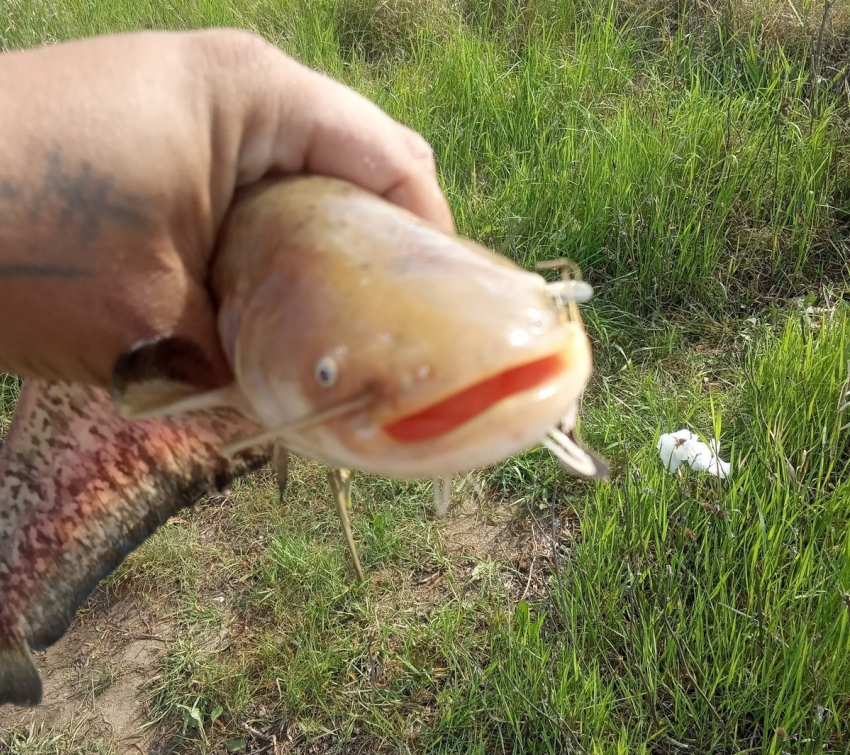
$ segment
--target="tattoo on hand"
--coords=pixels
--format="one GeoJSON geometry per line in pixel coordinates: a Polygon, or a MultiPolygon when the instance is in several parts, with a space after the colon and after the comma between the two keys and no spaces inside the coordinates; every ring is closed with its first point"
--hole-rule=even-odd
{"type": "Polygon", "coordinates": [[[14,200],[18,199],[20,195],[20,187],[11,181],[0,179],[0,222],[4,221],[9,213],[3,210],[4,203],[7,205],[14,200]]]}
{"type": "Polygon", "coordinates": [[[83,277],[89,274],[88,270],[78,267],[55,265],[47,263],[32,263],[0,262],[0,278],[13,277],[38,278],[60,278],[67,279],[83,277]]]}
{"type": "Polygon", "coordinates": [[[57,229],[71,233],[76,226],[79,241],[85,244],[93,242],[102,224],[107,220],[140,232],[146,229],[147,219],[141,209],[147,202],[141,197],[114,187],[114,176],[95,170],[89,161],[84,161],[75,169],[67,167],[64,163],[61,147],[56,147],[47,155],[47,166],[41,188],[33,198],[29,218],[36,223],[46,215],[49,223],[50,215],[54,216],[57,229]]]}
{"type": "MultiPolygon", "coordinates": [[[[149,203],[145,198],[116,188],[114,176],[95,170],[89,161],[84,161],[75,168],[67,166],[61,147],[56,147],[47,154],[47,163],[40,185],[28,193],[19,182],[0,178],[0,226],[18,222],[24,217],[34,225],[51,226],[61,233],[61,241],[46,245],[31,237],[39,234],[31,232],[24,248],[18,250],[19,259],[0,259],[0,278],[14,277],[37,278],[74,278],[89,274],[87,269],[67,264],[68,254],[59,250],[69,246],[84,247],[95,240],[103,224],[111,223],[142,233],[148,228],[148,218],[145,211],[149,203]]],[[[22,235],[13,227],[13,237],[22,235]]]]}

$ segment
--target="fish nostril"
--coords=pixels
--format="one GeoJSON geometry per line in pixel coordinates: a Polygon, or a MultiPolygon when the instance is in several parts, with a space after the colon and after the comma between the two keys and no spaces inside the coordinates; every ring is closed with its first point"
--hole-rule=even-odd
{"type": "Polygon", "coordinates": [[[430,365],[424,364],[410,371],[404,371],[399,381],[400,387],[405,390],[412,390],[420,383],[428,378],[431,373],[430,365]]]}
{"type": "Polygon", "coordinates": [[[545,326],[543,316],[539,310],[533,309],[528,309],[527,313],[529,325],[527,331],[533,335],[541,335],[545,330],[545,326]]]}

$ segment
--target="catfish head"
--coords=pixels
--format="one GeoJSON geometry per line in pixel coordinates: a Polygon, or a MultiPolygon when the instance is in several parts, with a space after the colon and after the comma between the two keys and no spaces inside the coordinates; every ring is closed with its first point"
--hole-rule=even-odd
{"type": "Polygon", "coordinates": [[[221,232],[211,282],[219,307],[219,333],[235,378],[231,386],[154,405],[119,391],[116,404],[125,416],[145,416],[226,406],[236,409],[265,429],[228,445],[230,454],[273,439],[299,454],[339,468],[357,469],[397,479],[445,477],[495,463],[544,441],[573,473],[594,478],[607,475],[606,465],[581,446],[573,433],[579,402],[592,371],[591,347],[575,302],[588,297],[589,285],[567,281],[552,283],[473,242],[444,233],[395,205],[342,181],[318,176],[265,181],[238,196],[221,232]]]}

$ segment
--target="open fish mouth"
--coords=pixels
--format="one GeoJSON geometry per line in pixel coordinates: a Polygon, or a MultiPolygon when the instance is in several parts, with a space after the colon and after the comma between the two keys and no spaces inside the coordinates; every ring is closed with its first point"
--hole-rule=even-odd
{"type": "Polygon", "coordinates": [[[424,442],[446,434],[473,419],[508,397],[543,386],[563,372],[564,360],[560,354],[552,354],[509,369],[474,384],[425,408],[384,425],[383,431],[396,441],[404,443],[424,442]]]}

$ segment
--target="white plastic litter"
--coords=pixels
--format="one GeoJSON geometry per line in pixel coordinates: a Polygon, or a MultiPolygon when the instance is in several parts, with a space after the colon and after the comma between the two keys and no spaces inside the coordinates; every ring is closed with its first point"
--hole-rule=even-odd
{"type": "Polygon", "coordinates": [[[722,460],[719,456],[719,443],[712,438],[709,445],[700,440],[698,436],[687,429],[682,429],[673,433],[662,434],[658,440],[657,447],[662,463],[669,472],[675,472],[683,463],[687,463],[691,468],[697,471],[706,471],[723,479],[729,476],[730,468],[730,463],[722,460]]]}

